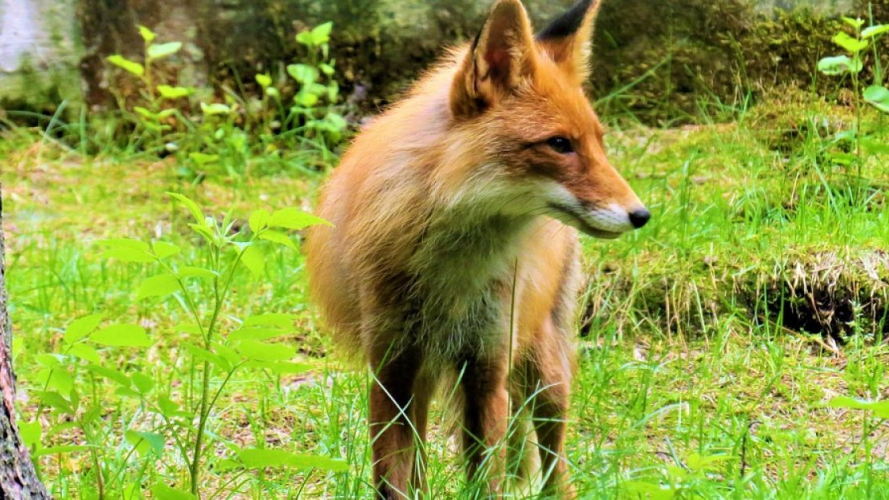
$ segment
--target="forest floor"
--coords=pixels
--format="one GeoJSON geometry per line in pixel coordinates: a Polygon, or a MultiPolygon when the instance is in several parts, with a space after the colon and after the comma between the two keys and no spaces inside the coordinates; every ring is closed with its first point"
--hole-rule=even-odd
{"type": "MultiPolygon", "coordinates": [[[[607,139],[612,161],[655,214],[648,227],[615,241],[585,240],[586,284],[578,330],[579,368],[574,385],[567,451],[577,491],[586,498],[889,498],[889,409],[874,402],[888,398],[886,324],[889,272],[889,218],[885,209],[886,155],[863,153],[860,168],[844,169],[849,147],[832,135],[848,117],[816,107],[791,108],[778,114],[754,109],[735,122],[664,130],[615,126],[607,139]]],[[[180,296],[136,300],[139,282],[157,272],[157,264],[121,263],[104,259],[99,241],[109,238],[163,239],[181,247],[180,262],[206,262],[206,251],[166,192],[183,192],[220,219],[226,211],[242,222],[256,209],[311,208],[314,192],[324,175],[208,176],[198,183],[177,175],[176,160],[106,155],[86,158],[51,141],[22,132],[0,140],[9,287],[21,416],[45,481],[55,497],[137,497],[159,483],[184,489],[188,483],[187,464],[175,440],[154,409],[161,395],[182,406],[182,440],[190,440],[201,365],[182,348],[193,336],[178,325],[187,319],[180,296]],[[105,321],[140,325],[149,334],[149,347],[102,346],[78,356],[66,350],[65,332],[74,319],[100,311],[105,321]],[[163,437],[152,452],[127,431],[153,432],[163,437]],[[135,383],[136,372],[153,383],[135,383]]],[[[247,317],[262,313],[292,313],[293,326],[263,337],[297,348],[293,360],[305,369],[274,372],[255,364],[235,372],[210,414],[201,498],[267,498],[302,497],[370,498],[365,371],[344,365],[317,330],[314,311],[307,303],[303,256],[296,250],[268,246],[259,277],[244,270],[234,274],[231,297],[220,318],[223,339],[247,317]],[[345,472],[303,466],[252,468],[238,452],[249,446],[346,460],[345,472]]],[[[428,477],[433,498],[469,497],[442,402],[434,406],[428,477]]]]}

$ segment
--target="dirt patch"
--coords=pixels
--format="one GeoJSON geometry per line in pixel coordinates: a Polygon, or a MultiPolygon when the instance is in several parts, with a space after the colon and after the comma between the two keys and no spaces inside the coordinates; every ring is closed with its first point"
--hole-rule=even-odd
{"type": "Polygon", "coordinates": [[[740,268],[734,263],[723,263],[714,258],[679,267],[651,266],[630,271],[606,265],[587,266],[587,281],[580,300],[580,336],[602,331],[659,332],[668,336],[705,334],[721,320],[732,314],[746,318],[756,324],[767,321],[793,331],[820,334],[842,341],[857,333],[871,339],[881,339],[889,330],[889,255],[885,250],[865,250],[846,256],[837,251],[787,252],[790,256],[771,265],[740,268]]]}
{"type": "Polygon", "coordinates": [[[822,252],[798,255],[784,263],[776,264],[773,271],[739,281],[736,291],[744,300],[757,319],[768,319],[793,330],[828,335],[841,340],[856,333],[872,336],[881,336],[889,331],[887,323],[889,299],[889,254],[882,250],[869,250],[854,256],[842,256],[836,252],[822,252]]]}

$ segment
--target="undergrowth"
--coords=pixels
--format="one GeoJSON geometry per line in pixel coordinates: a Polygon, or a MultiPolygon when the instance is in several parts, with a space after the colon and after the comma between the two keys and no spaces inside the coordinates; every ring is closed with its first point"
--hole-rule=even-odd
{"type": "MultiPolygon", "coordinates": [[[[15,361],[20,383],[22,433],[52,494],[60,498],[264,498],[370,498],[366,395],[370,376],[342,364],[318,330],[306,293],[299,230],[315,220],[306,215],[324,169],[264,168],[298,158],[301,148],[269,160],[263,134],[228,140],[245,130],[232,113],[238,102],[205,102],[197,135],[217,142],[169,140],[195,132],[190,129],[155,130],[140,118],[133,125],[158,148],[93,142],[96,121],[68,123],[49,116],[40,128],[8,127],[0,141],[15,361]]],[[[886,333],[889,229],[885,206],[888,131],[877,109],[831,100],[800,92],[780,91],[749,108],[702,107],[732,114],[734,122],[661,130],[616,123],[607,139],[611,158],[655,215],[647,228],[612,243],[584,239],[585,283],[579,328],[580,363],[573,394],[567,451],[578,492],[585,498],[882,498],[889,489],[886,386],[886,333]]],[[[432,497],[471,497],[475,487],[464,482],[445,406],[433,410],[428,473],[432,497]]],[[[263,79],[265,107],[275,101],[272,81],[263,79]]],[[[157,117],[164,109],[149,93],[147,111],[157,117]]],[[[269,132],[280,115],[268,115],[259,122],[269,132]]],[[[296,81],[321,75],[294,68],[296,81]]]]}

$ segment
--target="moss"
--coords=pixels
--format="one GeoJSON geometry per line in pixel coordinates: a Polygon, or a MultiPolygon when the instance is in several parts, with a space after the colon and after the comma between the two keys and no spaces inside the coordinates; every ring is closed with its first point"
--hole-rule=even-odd
{"type": "Polygon", "coordinates": [[[14,123],[28,125],[47,124],[30,113],[52,117],[62,102],[66,102],[66,110],[61,117],[69,118],[82,101],[79,85],[79,76],[75,68],[56,68],[43,72],[36,70],[33,64],[26,57],[16,74],[0,78],[0,110],[16,111],[10,117],[14,123]]]}

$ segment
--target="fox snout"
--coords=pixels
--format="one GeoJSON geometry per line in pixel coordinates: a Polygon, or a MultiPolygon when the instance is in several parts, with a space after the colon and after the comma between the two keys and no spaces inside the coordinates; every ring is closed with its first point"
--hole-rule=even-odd
{"type": "Polygon", "coordinates": [[[621,233],[640,228],[647,224],[651,217],[649,210],[643,206],[635,207],[629,210],[617,204],[611,204],[604,208],[598,208],[589,211],[586,218],[589,219],[593,226],[602,230],[621,233]]]}
{"type": "Polygon", "coordinates": [[[551,204],[551,208],[555,209],[561,216],[557,217],[567,224],[573,226],[589,236],[605,239],[611,239],[616,238],[622,234],[645,226],[651,218],[651,213],[647,208],[640,204],[628,209],[616,203],[612,203],[604,207],[589,207],[582,203],[577,208],[569,205],[551,204]]]}

